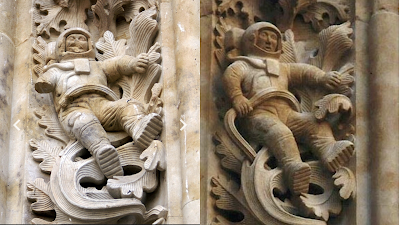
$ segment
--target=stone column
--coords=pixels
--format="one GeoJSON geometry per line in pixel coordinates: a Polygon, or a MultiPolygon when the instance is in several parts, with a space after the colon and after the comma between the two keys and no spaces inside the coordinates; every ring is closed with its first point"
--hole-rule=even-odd
{"type": "Polygon", "coordinates": [[[174,0],[172,4],[173,17],[174,21],[175,45],[176,80],[178,99],[179,120],[188,125],[180,129],[179,134],[181,154],[180,152],[182,182],[182,202],[183,224],[200,224],[200,121],[200,44],[199,40],[200,34],[200,1],[174,0]]]}
{"type": "Polygon", "coordinates": [[[1,8],[0,17],[0,125],[1,123],[0,132],[0,153],[1,157],[0,162],[0,223],[5,223],[6,213],[7,190],[8,178],[9,135],[10,137],[9,130],[12,129],[11,113],[12,85],[14,71],[14,51],[15,47],[14,43],[15,25],[15,1],[4,0],[0,0],[0,10],[1,8]]]}
{"type": "Polygon", "coordinates": [[[200,188],[199,184],[200,178],[200,105],[199,42],[199,2],[192,2],[181,0],[162,0],[160,5],[161,37],[162,46],[163,70],[162,80],[164,87],[163,93],[164,109],[164,128],[162,140],[167,148],[167,169],[165,175],[168,197],[168,224],[183,224],[200,223],[200,188]],[[184,128],[182,121],[187,124],[184,128]]]}
{"type": "MultiPolygon", "coordinates": [[[[209,155],[215,152],[211,150],[215,147],[212,142],[212,124],[210,121],[218,117],[213,117],[212,113],[216,111],[214,105],[214,101],[212,101],[212,92],[213,88],[212,81],[213,77],[211,72],[213,55],[212,42],[213,20],[212,1],[201,1],[200,12],[200,16],[201,26],[200,30],[201,52],[201,108],[201,186],[200,184],[201,190],[201,224],[208,224],[208,215],[210,210],[213,211],[213,206],[210,200],[210,192],[209,188],[210,184],[210,175],[209,171],[213,171],[214,168],[210,168],[212,164],[209,155]]],[[[217,165],[219,165],[217,161],[217,165]]]]}
{"type": "Polygon", "coordinates": [[[398,14],[399,4],[398,0],[378,0],[371,1],[372,13],[369,28],[369,61],[370,65],[369,90],[369,97],[370,145],[370,155],[371,159],[370,168],[370,172],[372,176],[372,181],[371,194],[372,198],[371,205],[371,224],[380,224],[391,225],[399,224],[398,214],[399,198],[399,179],[398,175],[399,149],[399,125],[399,86],[398,67],[399,55],[399,18],[398,14]]]}
{"type": "Polygon", "coordinates": [[[164,119],[163,142],[167,149],[166,153],[167,167],[164,180],[167,192],[168,212],[167,224],[182,224],[182,207],[181,209],[182,189],[181,182],[182,182],[180,161],[181,157],[179,137],[179,127],[178,104],[175,61],[175,47],[174,49],[175,40],[173,20],[172,14],[173,14],[171,1],[167,0],[162,0],[160,4],[160,31],[162,46],[162,59],[163,72],[162,77],[163,87],[162,98],[164,102],[164,119]]]}
{"type": "Polygon", "coordinates": [[[9,168],[8,175],[9,177],[7,191],[7,215],[6,224],[20,224],[30,220],[25,218],[30,216],[29,207],[26,207],[27,199],[26,195],[27,191],[26,183],[34,177],[31,170],[26,170],[28,163],[37,163],[32,160],[27,161],[26,158],[32,151],[27,143],[26,137],[29,132],[35,133],[35,130],[26,129],[26,124],[30,122],[37,126],[36,121],[31,118],[34,117],[31,107],[32,93],[33,86],[32,83],[35,78],[32,72],[32,23],[27,21],[32,21],[32,13],[29,13],[32,6],[32,1],[21,0],[15,1],[7,1],[7,3],[16,2],[16,8],[13,12],[9,11],[10,15],[10,20],[15,21],[12,29],[15,29],[15,57],[13,82],[12,99],[11,120],[9,144],[9,158],[8,156],[9,168]],[[16,123],[15,127],[12,125],[16,123]]]}
{"type": "Polygon", "coordinates": [[[356,140],[355,144],[356,148],[356,168],[357,196],[355,200],[356,202],[356,211],[352,213],[356,216],[356,225],[370,225],[371,205],[371,177],[368,169],[371,158],[369,151],[370,149],[368,140],[369,138],[369,123],[368,119],[369,103],[368,97],[369,95],[368,84],[369,80],[368,76],[369,72],[368,41],[368,28],[370,17],[370,13],[369,0],[355,0],[355,39],[354,46],[355,48],[356,92],[356,140]]]}

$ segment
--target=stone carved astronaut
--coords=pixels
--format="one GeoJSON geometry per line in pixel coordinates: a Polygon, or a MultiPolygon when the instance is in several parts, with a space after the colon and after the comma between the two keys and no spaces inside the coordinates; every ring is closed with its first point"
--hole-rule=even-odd
{"type": "Polygon", "coordinates": [[[76,139],[93,155],[101,170],[106,177],[120,176],[124,173],[116,150],[111,144],[105,131],[125,131],[132,137],[136,145],[144,150],[161,130],[162,126],[161,117],[157,114],[153,113],[146,115],[143,104],[133,99],[120,99],[112,90],[107,87],[108,82],[112,82],[123,76],[128,76],[135,72],[143,73],[147,70],[148,58],[144,53],[136,57],[126,55],[112,58],[105,61],[95,61],[95,52],[90,35],[86,30],[79,28],[72,28],[63,32],[56,41],[56,55],[58,62],[44,68],[44,73],[38,79],[35,85],[36,91],[40,93],[53,93],[55,107],[61,124],[67,134],[76,139]]]}
{"type": "Polygon", "coordinates": [[[294,95],[288,91],[290,87],[305,85],[313,87],[321,86],[330,90],[335,89],[340,83],[340,78],[335,71],[326,73],[318,68],[307,64],[295,63],[288,64],[278,62],[282,49],[282,38],[280,30],[270,23],[260,22],[252,25],[244,32],[241,42],[243,56],[239,56],[226,70],[223,76],[224,87],[233,104],[235,110],[241,118],[243,129],[253,141],[264,145],[271,151],[276,158],[279,166],[283,169],[284,179],[291,192],[296,195],[308,192],[311,172],[311,167],[300,158],[297,142],[307,144],[315,155],[322,161],[329,171],[334,172],[348,161],[354,150],[353,143],[347,140],[335,141],[330,125],[326,121],[318,122],[312,113],[299,113],[292,106],[298,103],[294,95]],[[262,91],[268,91],[273,97],[268,99],[253,108],[248,100],[262,91]]]}

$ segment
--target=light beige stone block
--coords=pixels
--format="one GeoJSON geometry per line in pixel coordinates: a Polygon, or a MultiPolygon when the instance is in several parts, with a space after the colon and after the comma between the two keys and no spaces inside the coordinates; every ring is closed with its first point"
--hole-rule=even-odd
{"type": "MultiPolygon", "coordinates": [[[[372,179],[371,194],[372,192],[371,215],[373,224],[398,224],[399,220],[397,216],[399,211],[398,207],[399,201],[399,169],[398,165],[399,161],[399,153],[397,150],[399,147],[399,136],[398,132],[399,126],[399,76],[398,78],[399,66],[398,62],[399,56],[399,33],[398,12],[396,13],[379,10],[371,16],[369,31],[369,47],[370,65],[369,84],[370,128],[370,157],[373,159],[370,164],[372,179]]],[[[379,1],[382,7],[388,4],[393,4],[393,1],[379,1]]]]}
{"type": "MultiPolygon", "coordinates": [[[[0,162],[0,202],[6,202],[7,198],[8,174],[9,170],[8,168],[9,162],[8,163],[9,150],[8,152],[9,146],[10,128],[13,127],[11,119],[12,95],[12,85],[14,74],[14,43],[10,40],[8,36],[3,33],[0,33],[0,69],[0,122],[1,126],[0,131],[0,153],[2,156],[0,162]]],[[[0,223],[4,223],[6,215],[6,204],[0,204],[0,223]]]]}
{"type": "Polygon", "coordinates": [[[16,15],[16,8],[17,6],[16,1],[1,0],[0,3],[0,21],[2,21],[0,24],[0,31],[12,39],[14,38],[15,29],[16,15]]]}

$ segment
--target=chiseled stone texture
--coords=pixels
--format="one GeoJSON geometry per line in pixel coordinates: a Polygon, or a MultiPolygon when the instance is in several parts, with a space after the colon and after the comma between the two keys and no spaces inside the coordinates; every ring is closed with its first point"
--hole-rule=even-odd
{"type": "MultiPolygon", "coordinates": [[[[149,198],[157,199],[153,202],[165,202],[168,207],[167,224],[198,223],[199,213],[199,135],[199,52],[198,3],[174,1],[160,1],[160,29],[159,40],[162,44],[163,69],[162,82],[164,86],[162,97],[164,101],[165,119],[164,129],[161,137],[167,149],[167,170],[161,176],[159,192],[149,198]],[[180,115],[188,115],[188,126],[186,130],[180,131],[180,115]],[[175,11],[171,10],[173,3],[181,12],[180,16],[174,17],[175,11]],[[191,20],[184,16],[189,8],[191,20]],[[178,75],[182,75],[179,80],[181,88],[177,88],[178,75]],[[180,9],[184,3],[188,5],[180,9]],[[174,67],[180,68],[178,73],[174,67]],[[180,28],[186,29],[184,33],[180,28]],[[178,38],[174,35],[180,33],[178,38]],[[190,81],[192,85],[186,85],[190,81]],[[178,56],[175,52],[182,54],[178,56]]],[[[9,175],[14,178],[9,183],[7,209],[7,223],[27,223],[37,216],[31,212],[26,196],[26,183],[32,181],[36,178],[47,178],[41,172],[36,161],[32,161],[32,151],[27,144],[30,138],[46,139],[37,124],[38,119],[32,114],[37,109],[50,110],[51,101],[49,96],[36,93],[33,86],[37,78],[32,72],[32,49],[33,37],[31,37],[32,25],[25,22],[31,20],[31,13],[32,1],[19,1],[17,11],[18,16],[15,55],[15,68],[18,73],[10,87],[14,87],[12,111],[10,122],[20,120],[19,126],[21,130],[11,130],[10,143],[14,143],[9,159],[9,175]]]]}
{"type": "Polygon", "coordinates": [[[200,54],[199,56],[200,48],[199,36],[200,34],[199,1],[174,0],[172,6],[174,22],[175,40],[176,77],[180,120],[184,121],[187,125],[184,129],[180,130],[180,139],[182,178],[182,200],[183,222],[185,224],[200,223],[200,218],[199,214],[193,213],[200,211],[200,128],[200,54]]]}
{"type": "Polygon", "coordinates": [[[367,225],[370,221],[371,207],[370,203],[371,187],[371,181],[368,167],[370,160],[368,138],[368,113],[369,109],[368,102],[368,98],[362,96],[369,96],[368,87],[368,76],[366,76],[369,72],[368,63],[369,65],[368,48],[368,38],[364,38],[368,36],[368,23],[370,16],[369,0],[364,0],[362,1],[356,1],[355,9],[355,13],[357,16],[355,22],[355,48],[356,92],[356,116],[357,120],[356,125],[357,136],[355,144],[356,146],[356,168],[357,178],[356,217],[356,224],[363,224],[367,225]]]}
{"type": "MultiPolygon", "coordinates": [[[[399,116],[398,107],[399,100],[398,95],[398,11],[399,2],[395,0],[379,0],[375,1],[363,0],[354,0],[355,22],[353,26],[354,32],[354,38],[356,89],[356,154],[350,168],[356,171],[357,185],[357,197],[352,203],[345,205],[340,217],[334,219],[328,224],[343,225],[351,224],[364,225],[387,224],[398,224],[398,142],[399,138],[398,133],[399,116]]],[[[202,196],[207,196],[207,200],[202,200],[203,213],[202,222],[206,224],[215,217],[209,187],[211,175],[217,174],[218,168],[213,149],[210,132],[216,118],[213,106],[210,87],[214,81],[212,75],[216,68],[214,64],[211,44],[213,40],[212,29],[213,15],[208,1],[202,1],[201,27],[202,45],[202,91],[201,95],[202,113],[202,151],[208,151],[207,155],[202,153],[202,183],[207,189],[202,191],[202,196]]]]}
{"type": "Polygon", "coordinates": [[[399,58],[399,20],[398,11],[399,1],[376,1],[374,5],[374,12],[370,20],[369,40],[370,72],[369,79],[370,105],[370,157],[374,159],[371,162],[370,172],[372,176],[372,184],[371,191],[373,198],[371,203],[372,209],[371,215],[372,219],[371,224],[383,224],[394,225],[399,223],[398,212],[399,214],[399,171],[398,166],[399,154],[398,150],[399,146],[399,136],[398,132],[399,128],[399,76],[398,78],[399,66],[398,62],[399,58]]]}
{"type": "Polygon", "coordinates": [[[12,127],[10,119],[11,119],[12,88],[12,84],[14,71],[14,44],[9,38],[9,37],[2,33],[0,33],[0,63],[1,67],[0,72],[0,126],[1,124],[0,132],[0,152],[1,156],[0,165],[0,223],[4,223],[6,214],[6,204],[1,203],[6,202],[7,196],[7,191],[8,165],[9,134],[9,129],[12,127]]]}
{"type": "Polygon", "coordinates": [[[15,29],[15,19],[16,13],[15,15],[16,7],[16,0],[0,0],[0,32],[2,32],[8,36],[8,37],[12,38],[14,37],[15,29]]]}
{"type": "Polygon", "coordinates": [[[6,214],[7,206],[6,208],[8,177],[9,138],[10,134],[8,130],[12,129],[11,119],[12,91],[12,85],[14,72],[14,49],[15,47],[13,38],[15,31],[15,20],[13,19],[15,16],[15,8],[16,2],[14,1],[0,0],[0,126],[1,124],[0,133],[0,152],[1,156],[0,165],[0,223],[5,223],[6,219],[6,214]]]}

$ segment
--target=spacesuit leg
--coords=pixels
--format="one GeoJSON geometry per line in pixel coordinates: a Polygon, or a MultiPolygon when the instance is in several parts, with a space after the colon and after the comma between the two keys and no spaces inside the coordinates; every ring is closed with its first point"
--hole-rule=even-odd
{"type": "Polygon", "coordinates": [[[312,113],[303,113],[293,112],[288,118],[288,122],[287,124],[294,134],[296,138],[300,142],[310,145],[314,154],[321,159],[324,164],[329,171],[334,172],[348,162],[354,151],[354,144],[347,140],[336,141],[333,135],[332,130],[328,122],[324,121],[318,122],[312,113]]]}
{"type": "Polygon", "coordinates": [[[61,122],[63,126],[66,131],[72,133],[77,139],[94,157],[104,175],[108,178],[112,178],[114,176],[123,176],[123,170],[119,158],[118,154],[116,150],[111,144],[107,137],[106,133],[96,116],[90,110],[83,108],[79,108],[67,114],[61,122]]]}
{"type": "Polygon", "coordinates": [[[310,166],[306,163],[302,162],[296,141],[290,129],[283,123],[282,123],[278,117],[271,113],[266,112],[261,114],[253,115],[249,117],[248,130],[250,134],[257,142],[262,144],[268,148],[276,158],[278,162],[278,164],[283,170],[285,181],[287,185],[293,194],[297,195],[308,192],[311,172],[310,166]]]}
{"type": "Polygon", "coordinates": [[[143,149],[147,148],[158,134],[161,132],[163,125],[160,114],[153,113],[146,115],[143,105],[139,102],[133,99],[120,99],[120,100],[111,102],[110,100],[107,104],[104,104],[102,112],[102,123],[104,122],[103,126],[108,130],[121,129],[125,130],[133,139],[136,145],[143,149]]]}

